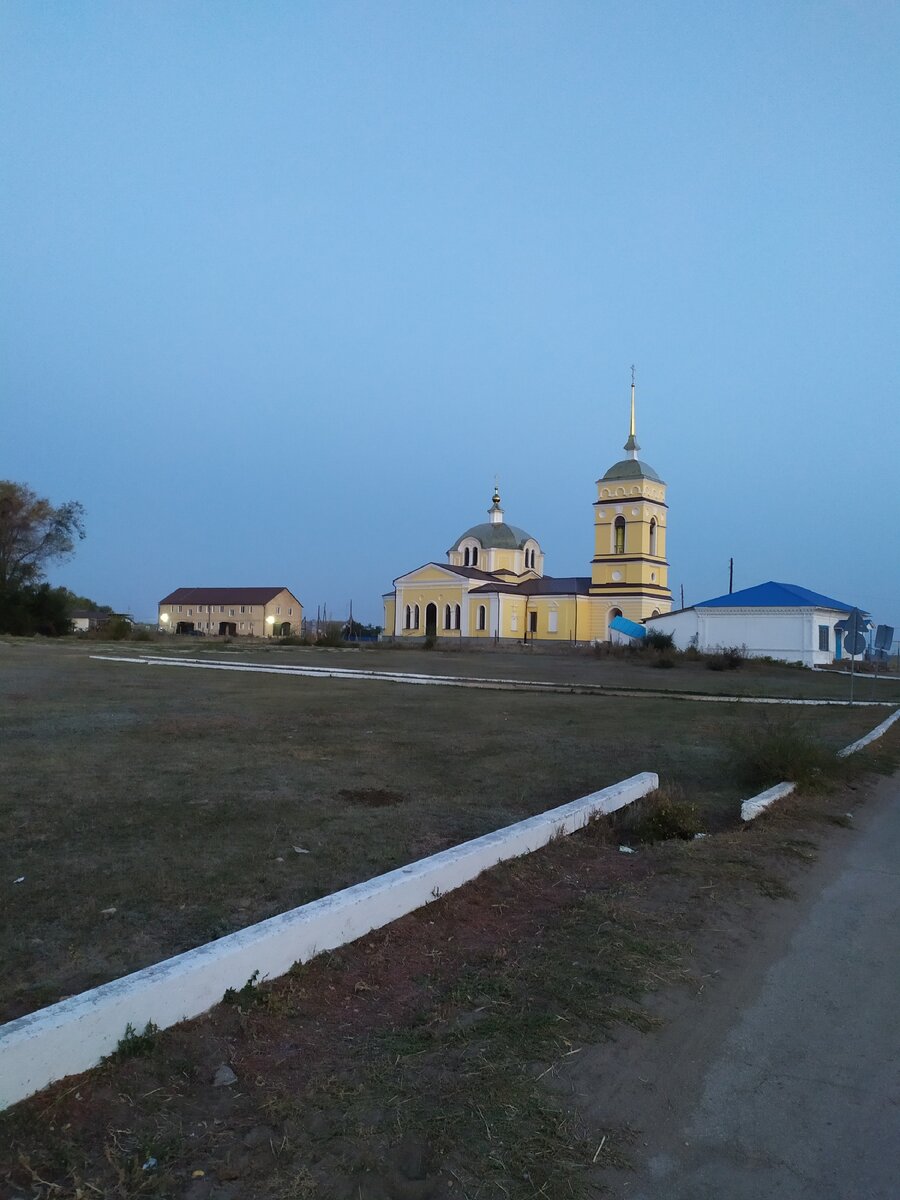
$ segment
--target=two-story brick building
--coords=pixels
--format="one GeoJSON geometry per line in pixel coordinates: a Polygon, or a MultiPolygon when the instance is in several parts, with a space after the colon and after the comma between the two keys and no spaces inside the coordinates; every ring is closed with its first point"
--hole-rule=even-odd
{"type": "Polygon", "coordinates": [[[158,606],[158,626],[161,631],[175,633],[200,633],[210,636],[220,635],[269,637],[299,634],[301,630],[302,604],[286,587],[233,588],[179,588],[162,599],[158,606]]]}

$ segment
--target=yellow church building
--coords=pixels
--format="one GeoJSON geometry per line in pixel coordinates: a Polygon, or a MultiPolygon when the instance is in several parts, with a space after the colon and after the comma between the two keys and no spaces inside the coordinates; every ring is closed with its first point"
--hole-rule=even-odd
{"type": "Polygon", "coordinates": [[[544,553],[538,540],[520,528],[507,523],[496,487],[487,521],[467,529],[448,550],[446,563],[430,562],[394,580],[394,590],[384,595],[384,637],[401,640],[436,639],[586,643],[609,640],[609,622],[618,615],[637,622],[672,610],[666,555],[667,512],[666,485],[653,469],[637,457],[640,449],[635,436],[635,394],[632,382],[630,432],[624,447],[628,456],[614,464],[597,482],[597,497],[594,503],[594,553],[589,576],[559,577],[544,575],[544,553]]]}

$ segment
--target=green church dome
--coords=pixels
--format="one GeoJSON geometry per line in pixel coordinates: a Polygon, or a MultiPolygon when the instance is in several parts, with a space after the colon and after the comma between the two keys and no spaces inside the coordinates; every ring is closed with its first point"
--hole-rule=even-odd
{"type": "Polygon", "coordinates": [[[469,538],[477,539],[483,548],[514,549],[522,549],[528,541],[536,541],[526,531],[503,522],[492,523],[486,522],[472,527],[464,532],[450,548],[451,552],[458,550],[462,542],[469,538]]]}
{"type": "Polygon", "coordinates": [[[644,478],[661,483],[664,482],[649,465],[635,458],[629,458],[615,463],[602,477],[602,481],[629,480],[644,478]]]}

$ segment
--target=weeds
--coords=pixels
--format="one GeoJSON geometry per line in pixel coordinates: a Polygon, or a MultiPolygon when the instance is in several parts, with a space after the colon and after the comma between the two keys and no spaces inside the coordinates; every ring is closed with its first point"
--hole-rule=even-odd
{"type": "Polygon", "coordinates": [[[731,736],[729,747],[732,771],[740,785],[761,790],[783,781],[789,781],[807,787],[825,782],[842,771],[843,764],[818,737],[789,718],[779,715],[779,718],[763,718],[731,736]]]}
{"type": "Polygon", "coordinates": [[[263,1002],[264,994],[258,986],[260,972],[256,969],[241,989],[227,988],[223,996],[223,1003],[236,1006],[241,1011],[247,1010],[263,1002]]]}
{"type": "Polygon", "coordinates": [[[152,1054],[158,1043],[159,1028],[152,1022],[148,1021],[142,1033],[138,1033],[131,1023],[127,1023],[125,1031],[113,1052],[104,1058],[103,1062],[119,1062],[132,1058],[144,1058],[152,1054]]]}
{"type": "Polygon", "coordinates": [[[674,839],[691,840],[703,827],[697,808],[685,800],[681,789],[676,786],[663,786],[620,811],[614,823],[619,835],[627,835],[629,839],[641,843],[650,843],[674,839]]]}
{"type": "Polygon", "coordinates": [[[732,671],[741,668],[749,656],[746,646],[721,647],[708,657],[706,663],[707,668],[714,671],[732,671]]]}

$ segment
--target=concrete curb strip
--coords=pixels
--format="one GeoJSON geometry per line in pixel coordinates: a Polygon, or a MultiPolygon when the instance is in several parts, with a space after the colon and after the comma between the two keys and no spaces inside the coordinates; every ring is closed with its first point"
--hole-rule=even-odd
{"type": "Polygon", "coordinates": [[[743,802],[741,806],[741,819],[746,822],[754,819],[774,803],[792,793],[796,788],[796,784],[789,782],[782,782],[743,802]]]}
{"type": "Polygon", "coordinates": [[[900,707],[895,712],[868,734],[838,752],[838,757],[846,757],[862,749],[885,734],[890,727],[900,718],[900,707]]]}
{"type": "Polygon", "coordinates": [[[527,854],[588,824],[594,817],[614,812],[659,787],[656,773],[644,772],[599,791],[338,892],[0,1026],[0,1109],[10,1106],[55,1081],[94,1066],[115,1048],[129,1023],[139,1032],[151,1021],[162,1029],[207,1011],[221,1000],[227,987],[240,988],[257,970],[263,978],[274,978],[319,953],[346,944],[454,890],[500,862],[527,854]]]}
{"type": "MultiPolygon", "coordinates": [[[[593,695],[600,697],[634,699],[658,698],[710,703],[803,706],[844,706],[846,701],[833,699],[800,699],[706,694],[642,689],[619,689],[605,685],[585,683],[559,683],[535,680],[432,675],[352,668],[253,663],[202,659],[180,659],[147,655],[139,656],[90,655],[91,660],[149,666],[260,673],[288,676],[465,688],[593,695]]],[[[858,702],[870,707],[889,707],[892,702],[872,700],[858,702]]]]}
{"type": "MultiPolygon", "coordinates": [[[[798,785],[790,782],[782,782],[759,794],[743,802],[741,806],[741,819],[746,822],[754,819],[774,803],[792,793],[798,785]]],[[[885,734],[890,727],[900,718],[900,709],[897,709],[893,714],[863,737],[837,752],[837,758],[844,758],[864,748],[885,734]]]]}

